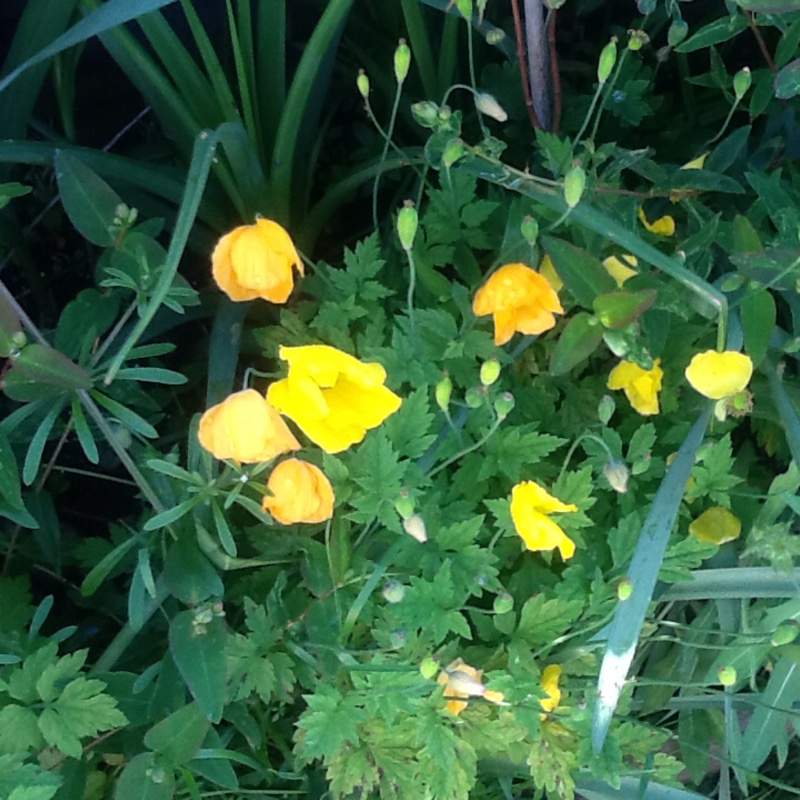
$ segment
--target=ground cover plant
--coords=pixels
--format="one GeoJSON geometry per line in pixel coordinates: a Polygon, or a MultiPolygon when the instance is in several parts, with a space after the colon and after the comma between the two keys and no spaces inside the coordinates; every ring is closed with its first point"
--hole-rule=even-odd
{"type": "Polygon", "coordinates": [[[800,794],[797,739],[800,435],[798,400],[800,217],[796,168],[800,6],[791,0],[739,0],[696,7],[667,0],[615,4],[401,0],[379,9],[356,0],[310,1],[301,13],[287,3],[29,0],[17,22],[0,79],[3,259],[0,269],[0,543],[0,800],[299,797],[318,798],[782,798],[800,794]],[[86,143],[81,63],[99,40],[99,57],[144,108],[103,149],[86,143]]]}

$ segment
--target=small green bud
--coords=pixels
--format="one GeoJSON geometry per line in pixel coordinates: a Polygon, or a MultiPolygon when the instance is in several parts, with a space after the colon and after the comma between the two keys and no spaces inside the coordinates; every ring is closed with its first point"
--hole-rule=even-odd
{"type": "Polygon", "coordinates": [[[737,673],[735,667],[719,665],[717,668],[717,673],[720,684],[727,687],[735,684],[737,680],[737,673]]]}
{"type": "Polygon", "coordinates": [[[397,629],[391,632],[389,638],[391,648],[399,648],[406,644],[408,637],[407,630],[400,628],[402,629],[397,629]]]}
{"type": "Polygon", "coordinates": [[[485,390],[483,387],[470,387],[465,394],[465,401],[468,407],[474,409],[483,405],[485,390]]]}
{"type": "Polygon", "coordinates": [[[439,670],[439,664],[430,656],[426,656],[420,664],[419,670],[422,676],[426,679],[432,679],[439,670]]]}
{"type": "Polygon", "coordinates": [[[476,107],[479,112],[496,120],[501,123],[507,121],[508,116],[506,111],[492,95],[484,92],[477,92],[474,98],[476,107]]]}
{"type": "Polygon", "coordinates": [[[408,252],[412,249],[418,225],[418,217],[417,212],[412,202],[407,200],[398,215],[397,224],[398,235],[402,246],[408,252]]]}
{"type": "Polygon", "coordinates": [[[641,30],[629,30],[628,33],[629,34],[628,49],[633,52],[639,51],[646,44],[650,41],[649,37],[645,31],[641,30]]]}
{"type": "Polygon", "coordinates": [[[771,644],[776,647],[791,644],[796,638],[800,627],[795,619],[790,619],[780,624],[772,636],[771,644]]]}
{"type": "Polygon", "coordinates": [[[411,52],[409,47],[404,39],[400,39],[399,43],[394,55],[394,66],[395,76],[398,84],[402,84],[408,75],[411,57],[411,52]]]}
{"type": "Polygon", "coordinates": [[[448,411],[452,390],[452,382],[449,375],[445,374],[436,385],[435,390],[435,396],[436,402],[440,409],[446,412],[448,411]]]}
{"type": "Polygon", "coordinates": [[[675,47],[686,38],[689,28],[687,23],[682,19],[677,19],[672,22],[667,34],[667,40],[670,47],[675,47]]]}
{"type": "Polygon", "coordinates": [[[534,245],[538,237],[539,231],[539,226],[537,220],[530,215],[526,215],[523,219],[521,225],[521,232],[524,238],[529,245],[534,245]]]}
{"type": "Polygon", "coordinates": [[[510,612],[513,608],[514,603],[513,598],[510,594],[504,592],[495,596],[493,604],[493,609],[496,614],[504,614],[510,612]]]}
{"type": "Polygon", "coordinates": [[[630,597],[633,591],[633,584],[630,578],[624,578],[617,583],[617,596],[619,601],[625,601],[630,597]]]}
{"type": "Polygon", "coordinates": [[[564,180],[564,198],[569,208],[572,209],[579,203],[585,189],[586,177],[585,171],[581,167],[576,165],[571,168],[567,173],[564,180]]]}
{"type": "Polygon", "coordinates": [[[615,411],[616,405],[614,398],[609,395],[604,395],[599,402],[597,412],[600,422],[605,425],[609,422],[615,411]]]}
{"type": "Polygon", "coordinates": [[[27,344],[27,338],[25,334],[22,330],[19,330],[14,332],[11,336],[11,342],[13,346],[19,350],[23,349],[27,344]]]}
{"type": "Polygon", "coordinates": [[[403,520],[403,527],[406,533],[416,540],[418,542],[423,543],[427,541],[427,532],[424,520],[418,514],[412,514],[411,516],[403,520]]]}
{"type": "Polygon", "coordinates": [[[617,59],[617,38],[613,36],[607,45],[602,50],[598,64],[597,74],[598,80],[601,85],[607,81],[612,71],[617,59]]]}
{"type": "Polygon", "coordinates": [[[506,34],[502,29],[498,28],[493,28],[487,32],[485,37],[488,44],[492,46],[496,46],[500,44],[504,39],[506,34]]]}
{"type": "Polygon", "coordinates": [[[463,143],[460,139],[452,139],[445,147],[442,156],[442,161],[445,167],[449,169],[451,166],[463,156],[465,151],[463,143]]]}
{"type": "Polygon", "coordinates": [[[435,127],[438,123],[439,119],[439,107],[434,103],[430,101],[423,101],[412,104],[411,108],[412,114],[417,123],[424,127],[431,128],[435,127]]]}
{"type": "Polygon", "coordinates": [[[733,81],[733,85],[735,96],[737,101],[741,100],[747,92],[751,85],[752,81],[752,77],[750,69],[748,67],[744,67],[735,74],[733,81]]]}
{"type": "Polygon", "coordinates": [[[472,0],[454,0],[456,8],[463,17],[467,20],[471,20],[473,7],[472,0]]]}
{"type": "Polygon", "coordinates": [[[394,502],[395,507],[397,511],[403,519],[407,519],[413,515],[415,510],[415,501],[409,494],[407,489],[403,489],[402,488],[394,502]]]}
{"type": "Polygon", "coordinates": [[[360,69],[358,74],[357,81],[357,87],[361,95],[365,100],[368,98],[370,90],[370,84],[369,79],[364,70],[360,69]]]}
{"type": "Polygon", "coordinates": [[[384,585],[382,592],[382,595],[387,602],[391,604],[395,604],[400,602],[404,599],[405,591],[405,587],[397,581],[393,580],[388,580],[384,585]]]}
{"type": "Polygon", "coordinates": [[[625,463],[616,459],[611,459],[604,464],[603,470],[604,474],[612,489],[618,493],[623,494],[627,492],[628,484],[630,473],[625,463]]]}
{"type": "Polygon", "coordinates": [[[496,358],[486,360],[481,366],[480,371],[480,378],[481,384],[485,387],[490,386],[496,382],[499,377],[501,369],[500,365],[496,358]]]}
{"type": "Polygon", "coordinates": [[[515,397],[509,392],[505,392],[494,400],[494,409],[499,419],[504,420],[515,406],[515,397]]]}

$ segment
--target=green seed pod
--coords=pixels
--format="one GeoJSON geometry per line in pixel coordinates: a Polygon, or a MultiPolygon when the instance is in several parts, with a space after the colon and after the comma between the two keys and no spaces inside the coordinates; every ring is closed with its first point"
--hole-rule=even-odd
{"type": "Polygon", "coordinates": [[[405,201],[404,207],[399,211],[397,222],[397,228],[399,239],[404,250],[409,251],[412,249],[418,225],[418,217],[417,212],[411,201],[405,201]]]}
{"type": "Polygon", "coordinates": [[[439,121],[439,107],[434,103],[430,101],[424,101],[412,104],[411,108],[412,114],[417,123],[424,127],[431,128],[435,127],[439,121]]]}
{"type": "Polygon", "coordinates": [[[468,407],[474,409],[483,405],[483,399],[485,395],[485,389],[482,387],[470,387],[465,394],[465,401],[468,407]]]}
{"type": "Polygon", "coordinates": [[[599,402],[597,411],[599,420],[605,425],[609,422],[615,411],[616,405],[614,398],[609,395],[604,395],[599,402]]]}
{"type": "Polygon", "coordinates": [[[529,245],[534,245],[538,237],[539,231],[539,226],[537,220],[530,215],[525,215],[521,224],[521,232],[524,238],[529,245]]]}
{"type": "Polygon", "coordinates": [[[745,67],[736,73],[733,80],[733,87],[737,102],[741,100],[747,92],[751,85],[752,81],[752,76],[749,67],[745,67]]]}
{"type": "Polygon", "coordinates": [[[400,39],[399,43],[394,55],[394,66],[395,76],[398,84],[402,84],[408,75],[411,57],[411,52],[409,47],[404,39],[400,39]]]}
{"type": "Polygon", "coordinates": [[[439,670],[438,663],[430,656],[426,656],[420,664],[419,670],[422,676],[426,679],[432,679],[439,670]]]}
{"type": "Polygon", "coordinates": [[[617,37],[612,37],[608,44],[602,50],[598,64],[597,73],[598,80],[601,85],[607,81],[612,71],[617,59],[617,37]]]}
{"type": "Polygon", "coordinates": [[[515,397],[509,392],[505,392],[494,401],[494,410],[500,420],[505,419],[514,407],[515,405],[515,397]]]}
{"type": "Polygon", "coordinates": [[[800,629],[796,620],[791,619],[780,624],[774,633],[771,642],[773,646],[777,647],[790,644],[795,640],[800,629]]]}
{"type": "Polygon", "coordinates": [[[441,409],[447,413],[452,392],[452,382],[449,375],[444,375],[436,385],[435,390],[435,397],[437,404],[441,409]]]}
{"type": "Polygon", "coordinates": [[[583,194],[585,188],[586,178],[585,172],[580,166],[576,165],[571,168],[567,173],[564,180],[564,198],[569,208],[572,209],[578,204],[583,194]]]}
{"type": "Polygon", "coordinates": [[[737,680],[737,673],[735,667],[731,666],[727,666],[719,665],[717,669],[718,680],[722,685],[727,687],[735,684],[737,680]]]}
{"type": "Polygon", "coordinates": [[[630,578],[624,578],[617,583],[617,596],[619,601],[625,601],[630,597],[633,591],[633,584],[630,578]]]}
{"type": "Polygon", "coordinates": [[[628,33],[629,34],[628,49],[633,52],[639,51],[646,44],[650,41],[648,34],[642,30],[629,30],[628,33]]]}
{"type": "Polygon", "coordinates": [[[513,598],[510,594],[504,592],[495,596],[493,604],[493,609],[496,614],[504,614],[510,612],[513,608],[514,603],[513,598]]]}
{"type": "Polygon", "coordinates": [[[499,377],[501,369],[500,365],[496,358],[486,360],[481,366],[480,371],[480,378],[481,384],[485,387],[490,386],[496,382],[499,377]]]}
{"type": "Polygon", "coordinates": [[[370,88],[370,84],[369,79],[364,70],[363,69],[359,71],[357,79],[357,88],[364,99],[368,99],[370,88]]]}

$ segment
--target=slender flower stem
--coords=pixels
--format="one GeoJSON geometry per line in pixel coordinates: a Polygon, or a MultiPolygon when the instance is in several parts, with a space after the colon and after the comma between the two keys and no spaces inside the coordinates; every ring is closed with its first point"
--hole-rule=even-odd
{"type": "Polygon", "coordinates": [[[101,359],[115,339],[119,334],[137,308],[137,302],[134,300],[128,307],[107,336],[102,344],[93,355],[90,364],[93,368],[101,359]]]}
{"type": "Polygon", "coordinates": [[[414,298],[416,279],[416,269],[412,249],[407,249],[406,253],[409,266],[409,280],[407,294],[407,312],[409,317],[412,345],[416,351],[417,344],[414,305],[414,298]]]}
{"type": "Polygon", "coordinates": [[[623,66],[628,55],[629,51],[626,47],[623,51],[616,65],[615,71],[608,84],[596,116],[591,135],[591,140],[595,141],[600,122],[607,100],[611,95],[618,80],[623,66]]]}
{"type": "Polygon", "coordinates": [[[502,424],[503,418],[497,417],[492,425],[483,437],[472,445],[463,449],[445,461],[438,465],[429,472],[427,477],[432,478],[437,474],[466,455],[470,454],[484,445],[494,434],[502,424]]]}
{"type": "MultiPolygon", "coordinates": [[[[403,84],[398,82],[390,117],[388,131],[384,134],[381,132],[384,143],[378,170],[374,178],[372,196],[372,210],[373,226],[376,231],[378,228],[378,191],[384,163],[385,163],[392,138],[395,125],[401,97],[403,84]]],[[[374,121],[374,115],[369,108],[368,102],[366,100],[370,116],[374,121]]]]}

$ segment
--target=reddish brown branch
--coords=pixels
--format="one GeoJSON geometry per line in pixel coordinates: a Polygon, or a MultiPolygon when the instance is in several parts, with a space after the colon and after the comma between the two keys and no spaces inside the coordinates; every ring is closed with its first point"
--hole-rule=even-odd
{"type": "Polygon", "coordinates": [[[541,127],[533,106],[527,74],[527,61],[522,23],[521,17],[519,9],[518,0],[511,0],[517,48],[517,54],[522,86],[525,103],[528,111],[532,127],[537,128],[541,127]]]}
{"type": "Polygon", "coordinates": [[[755,23],[752,12],[745,10],[745,13],[748,24],[757,42],[763,56],[769,68],[773,73],[777,73],[777,68],[758,27],[755,23]]]}
{"type": "Polygon", "coordinates": [[[553,112],[552,129],[552,133],[558,133],[560,128],[562,105],[560,75],[558,67],[555,32],[556,32],[556,21],[557,9],[553,7],[550,11],[547,26],[547,32],[552,93],[553,112]]]}

